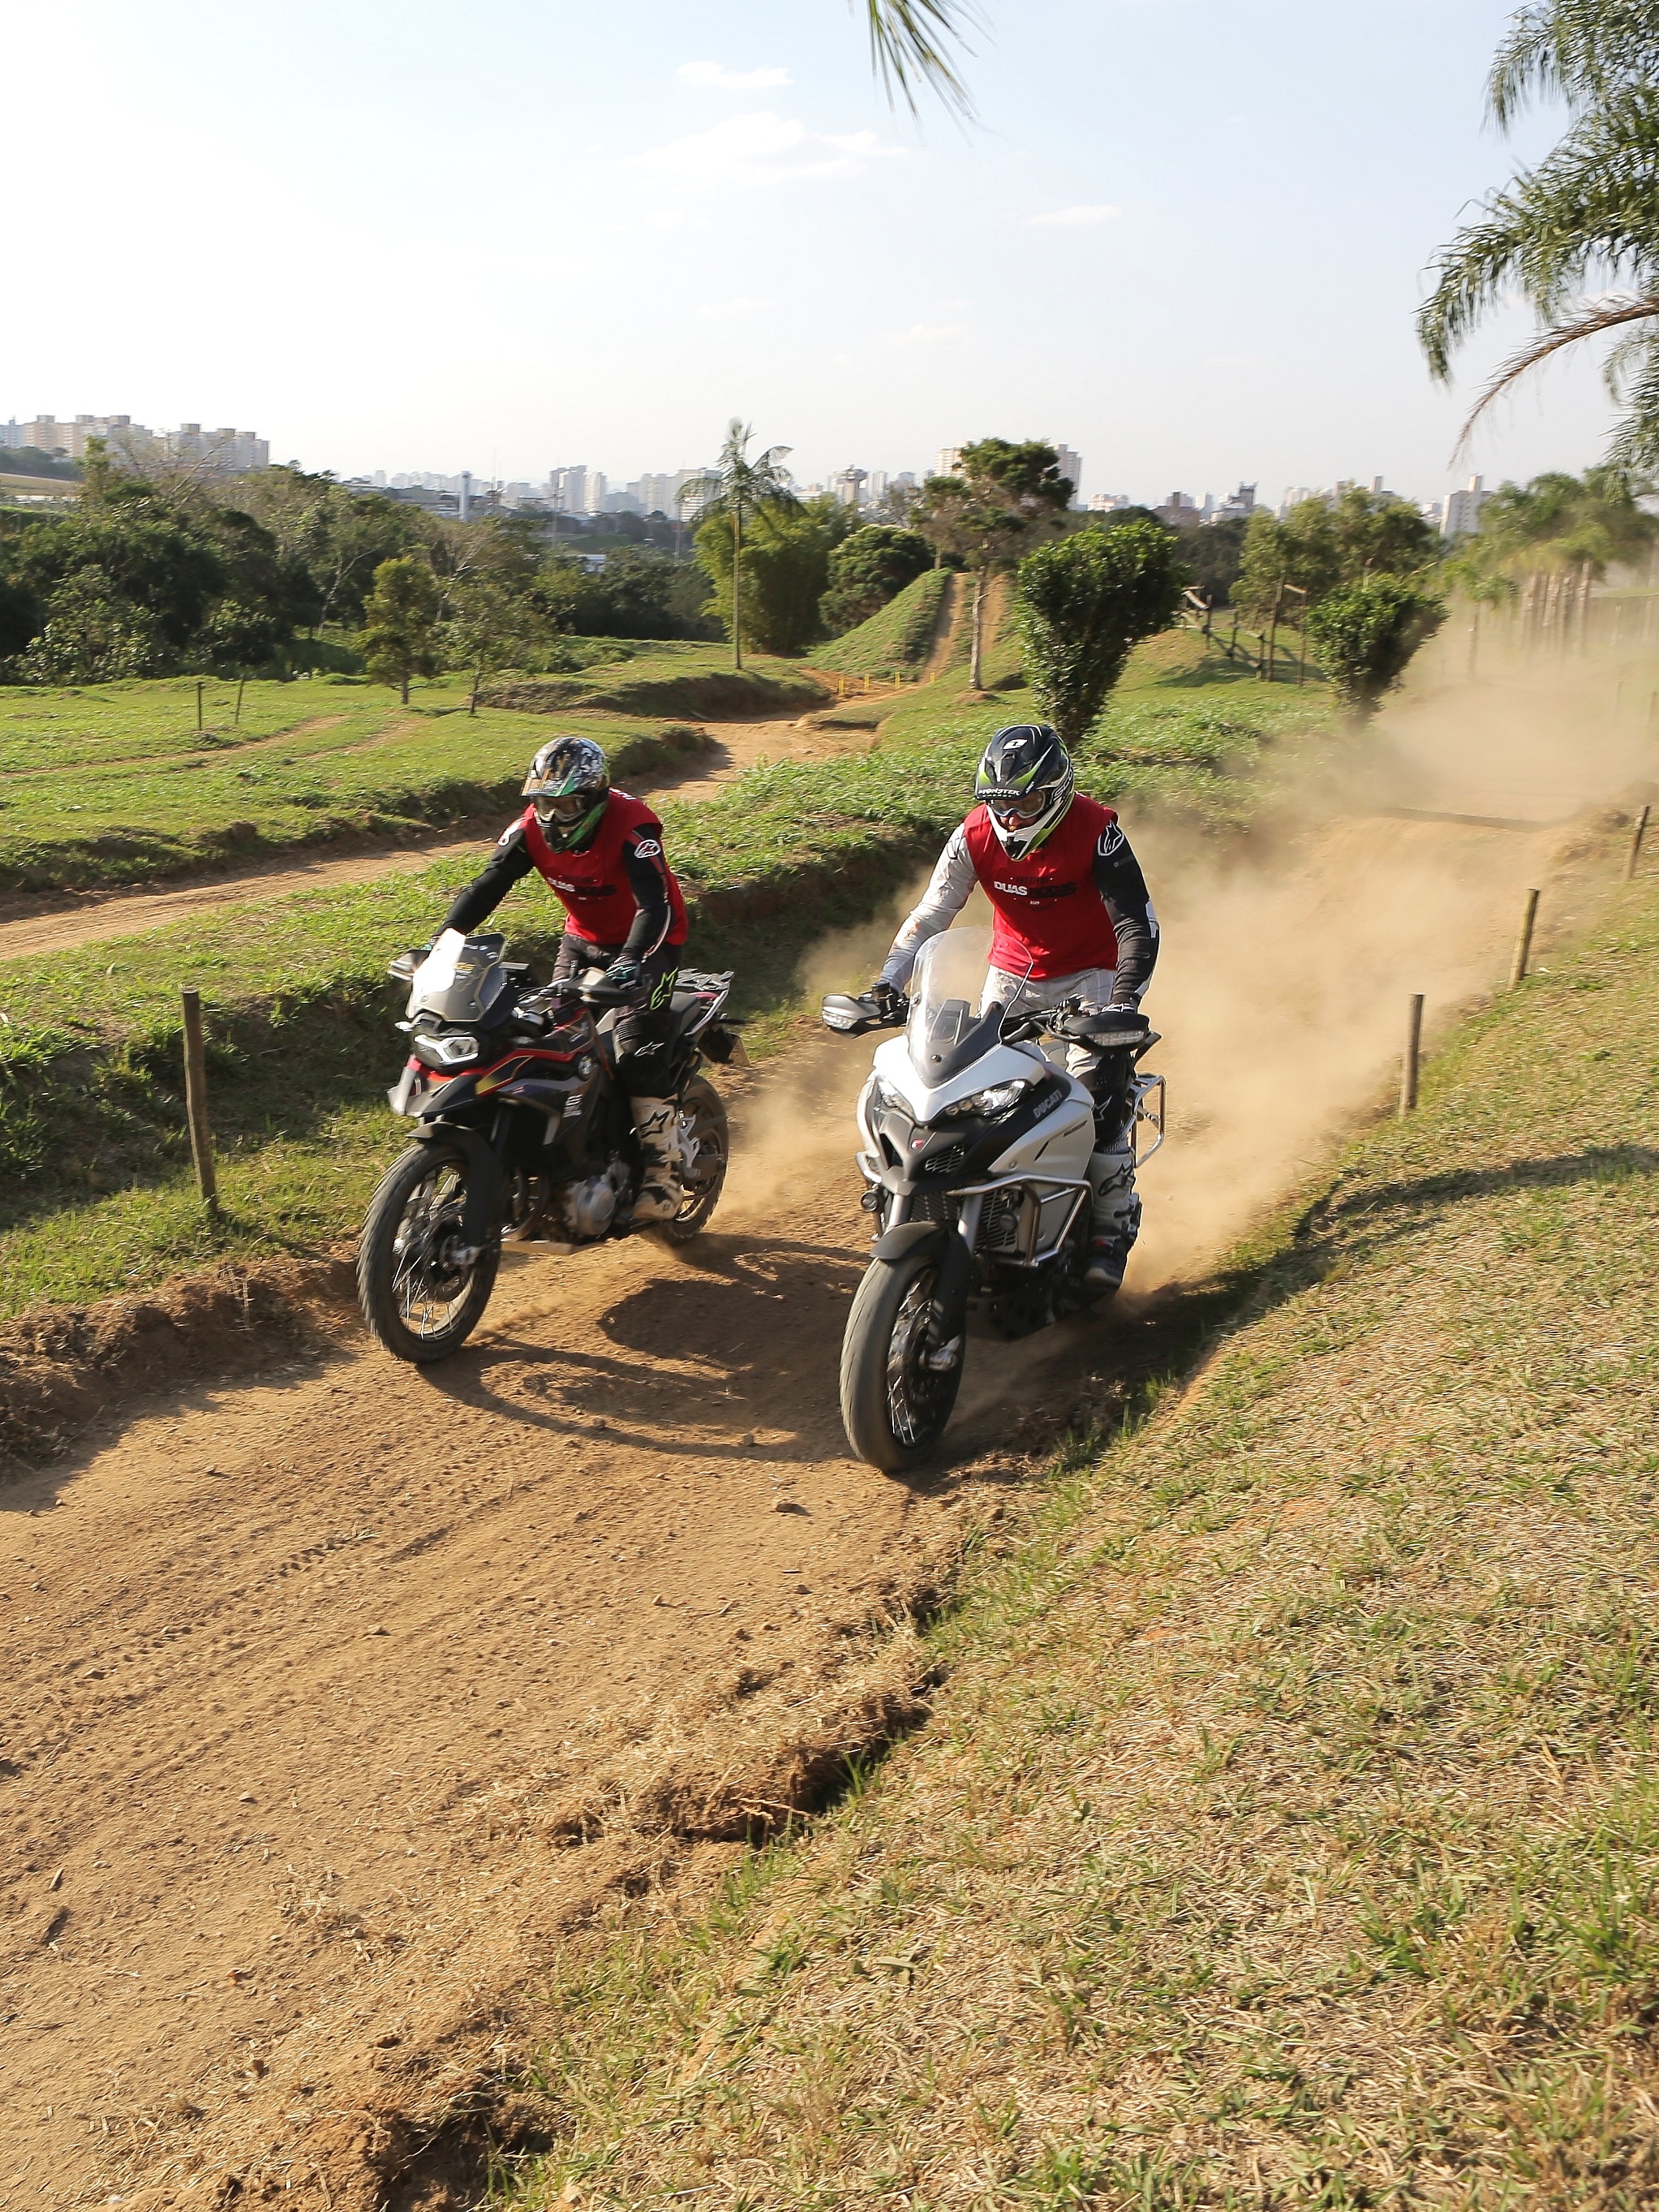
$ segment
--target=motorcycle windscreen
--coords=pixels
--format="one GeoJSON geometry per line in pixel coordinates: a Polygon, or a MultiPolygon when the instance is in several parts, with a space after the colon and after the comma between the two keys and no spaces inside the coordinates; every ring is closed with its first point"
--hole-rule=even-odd
{"type": "Polygon", "coordinates": [[[910,983],[910,1009],[907,1027],[907,1049],[918,1076],[929,1089],[936,1089],[975,1063],[1000,1041],[1001,1008],[994,1005],[982,1016],[979,1012],[988,980],[991,940],[988,930],[951,929],[927,941],[918,955],[910,983]]]}
{"type": "Polygon", "coordinates": [[[424,1011],[445,1021],[465,1022],[482,1019],[506,987],[507,979],[499,958],[504,940],[469,939],[458,931],[446,930],[437,939],[428,957],[415,972],[406,1012],[410,1019],[424,1011]]]}

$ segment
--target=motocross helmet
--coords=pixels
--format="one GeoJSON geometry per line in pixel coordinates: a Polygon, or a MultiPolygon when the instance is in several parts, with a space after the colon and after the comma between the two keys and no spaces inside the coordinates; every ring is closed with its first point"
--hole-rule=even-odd
{"type": "Polygon", "coordinates": [[[999,841],[1012,860],[1024,858],[1039,848],[1066,816],[1074,793],[1074,774],[1069,757],[1053,727],[1044,723],[1007,726],[994,735],[981,760],[975,779],[975,795],[984,805],[999,841]]]}
{"type": "Polygon", "coordinates": [[[590,839],[604,814],[611,789],[607,760],[600,747],[583,737],[555,738],[540,748],[532,762],[522,794],[532,801],[539,829],[550,847],[556,850],[578,849],[590,839]]]}

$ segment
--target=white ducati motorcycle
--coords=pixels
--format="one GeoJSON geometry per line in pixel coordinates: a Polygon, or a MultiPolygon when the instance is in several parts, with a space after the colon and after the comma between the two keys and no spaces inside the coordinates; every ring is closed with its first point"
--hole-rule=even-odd
{"type": "Polygon", "coordinates": [[[932,939],[918,954],[908,996],[884,1011],[874,998],[828,997],[822,1009],[826,1027],[851,1036],[903,1024],[905,1034],[879,1046],[857,1106],[865,1208],[878,1218],[872,1257],[848,1315],[841,1362],[841,1412],[855,1454],[885,1472],[903,1473],[921,1462],[939,1441],[956,1401],[969,1334],[1023,1337],[1097,1301],[1083,1285],[1090,1234],[1091,1157],[1096,1147],[1096,1098],[1038,1042],[1079,1043],[1107,1056],[1099,1090],[1117,1127],[1148,1125],[1154,1136],[1137,1166],[1164,1141],[1164,1080],[1136,1066],[1158,1035],[1079,1004],[1010,1012],[985,1002],[990,933],[959,927],[932,939]]]}

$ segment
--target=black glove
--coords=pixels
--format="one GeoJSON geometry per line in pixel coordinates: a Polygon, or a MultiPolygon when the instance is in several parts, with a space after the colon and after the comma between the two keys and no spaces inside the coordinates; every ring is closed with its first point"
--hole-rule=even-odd
{"type": "Polygon", "coordinates": [[[605,980],[607,986],[618,991],[633,991],[639,987],[641,977],[641,964],[638,957],[624,953],[614,959],[606,971],[605,980]]]}
{"type": "Polygon", "coordinates": [[[874,1005],[884,1020],[890,1020],[896,1017],[904,1004],[904,995],[896,986],[884,979],[877,981],[866,995],[874,1005]]]}

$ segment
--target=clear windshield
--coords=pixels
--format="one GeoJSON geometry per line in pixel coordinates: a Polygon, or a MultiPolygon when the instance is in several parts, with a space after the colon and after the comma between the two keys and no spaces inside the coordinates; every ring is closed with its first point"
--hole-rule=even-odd
{"type": "Polygon", "coordinates": [[[907,1027],[908,1050],[917,1073],[930,1087],[938,1087],[992,1048],[1000,1037],[1000,1009],[994,1006],[981,1018],[980,1012],[987,985],[992,939],[989,930],[951,929],[928,940],[919,952],[909,985],[910,1009],[907,1027]]]}

